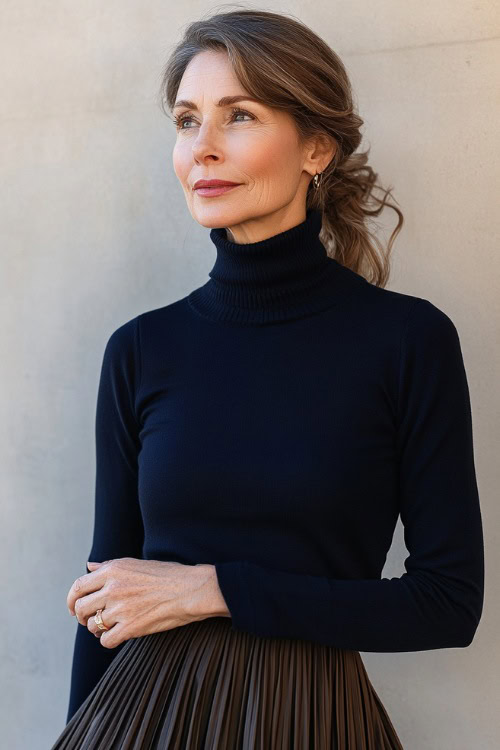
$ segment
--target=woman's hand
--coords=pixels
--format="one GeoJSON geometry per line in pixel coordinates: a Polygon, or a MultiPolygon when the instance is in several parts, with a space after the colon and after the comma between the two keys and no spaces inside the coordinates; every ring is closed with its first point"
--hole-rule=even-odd
{"type": "Polygon", "coordinates": [[[218,586],[214,566],[209,564],[185,565],[175,562],[148,560],[125,557],[98,563],[90,562],[86,564],[92,571],[76,579],[68,593],[67,602],[69,611],[77,617],[78,622],[88,628],[106,648],[114,648],[128,639],[181,626],[190,622],[216,616],[230,616],[218,586]],[[94,617],[98,609],[102,609],[102,621],[109,630],[100,630],[95,622],[94,617]]]}

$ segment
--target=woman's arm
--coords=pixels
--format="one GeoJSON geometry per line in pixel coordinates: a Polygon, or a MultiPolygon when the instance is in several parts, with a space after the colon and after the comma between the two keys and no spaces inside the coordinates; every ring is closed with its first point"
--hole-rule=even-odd
{"type": "MultiPolygon", "coordinates": [[[[138,499],[138,476],[137,459],[139,444],[134,398],[140,379],[139,321],[138,317],[122,325],[112,333],[106,345],[102,363],[97,400],[95,423],[96,456],[95,509],[93,540],[88,560],[101,561],[128,556],[142,559],[144,531],[138,499]]],[[[74,648],[70,697],[67,718],[67,722],[92,690],[124,644],[112,649],[105,649],[98,640],[84,625],[78,624],[74,648]]],[[[85,573],[89,572],[85,564],[85,573]]]]}
{"type": "Polygon", "coordinates": [[[411,309],[401,347],[399,382],[399,421],[397,437],[399,450],[400,512],[408,555],[405,561],[406,572],[399,578],[348,580],[278,571],[246,560],[218,562],[215,566],[219,585],[233,620],[233,629],[249,631],[264,636],[303,638],[340,648],[379,652],[397,652],[468,646],[472,641],[482,613],[484,586],[484,556],[481,514],[475,472],[469,392],[458,333],[449,317],[427,300],[418,298],[411,309]]]}

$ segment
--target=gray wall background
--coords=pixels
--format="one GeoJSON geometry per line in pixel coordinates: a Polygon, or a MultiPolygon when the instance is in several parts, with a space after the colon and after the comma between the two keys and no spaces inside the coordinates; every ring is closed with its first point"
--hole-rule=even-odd
{"type": "MultiPolygon", "coordinates": [[[[114,328],[139,313],[174,301],[205,282],[216,255],[207,230],[192,220],[171,163],[175,129],[154,104],[161,68],[183,25],[220,6],[204,2],[168,3],[157,0],[86,0],[83,4],[66,0],[3,0],[0,11],[1,129],[1,381],[1,604],[2,747],[36,750],[50,747],[65,724],[76,621],[66,611],[66,593],[83,568],[90,546],[93,519],[94,413],[99,369],[105,341],[114,328]]],[[[392,185],[407,222],[394,247],[391,288],[428,298],[451,316],[460,333],[472,400],[476,464],[485,532],[487,579],[484,615],[470,648],[394,654],[362,654],[371,680],[388,710],[406,750],[491,750],[500,744],[498,616],[499,514],[499,286],[498,137],[499,7],[495,2],[366,0],[311,3],[303,1],[245,6],[293,13],[319,32],[343,58],[350,74],[361,115],[365,119],[363,148],[371,144],[371,162],[384,184],[392,185]]],[[[383,575],[401,575],[405,552],[400,521],[383,575]]],[[[387,237],[395,222],[391,210],[385,217],[387,237]]]]}

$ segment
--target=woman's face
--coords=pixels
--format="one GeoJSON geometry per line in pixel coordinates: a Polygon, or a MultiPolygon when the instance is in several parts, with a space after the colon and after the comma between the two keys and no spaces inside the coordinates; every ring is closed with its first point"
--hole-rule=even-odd
{"type": "Polygon", "coordinates": [[[186,118],[179,122],[173,154],[174,170],[183,188],[191,215],[201,225],[207,227],[227,227],[229,239],[239,243],[259,241],[304,220],[307,186],[314,175],[322,169],[312,151],[300,146],[293,120],[288,113],[254,101],[244,100],[218,107],[220,97],[243,96],[247,94],[236,79],[225,52],[203,51],[191,60],[182,77],[175,101],[188,100],[195,106],[174,106],[173,116],[186,118]],[[217,196],[204,196],[193,188],[198,179],[217,179],[235,182],[238,186],[217,196]]]}

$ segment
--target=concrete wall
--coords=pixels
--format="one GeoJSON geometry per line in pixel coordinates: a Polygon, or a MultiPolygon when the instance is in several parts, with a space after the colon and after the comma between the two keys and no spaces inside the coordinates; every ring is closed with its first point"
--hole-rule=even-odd
{"type": "MultiPolygon", "coordinates": [[[[140,312],[172,302],[204,282],[216,256],[206,230],[193,222],[171,164],[174,128],[154,104],[161,68],[183,25],[218,6],[203,2],[171,3],[155,1],[3,0],[0,10],[1,128],[1,377],[1,583],[2,748],[39,750],[50,747],[64,725],[69,693],[70,666],[76,623],[66,610],[66,596],[89,551],[93,511],[95,396],[104,343],[112,329],[140,312]]],[[[487,581],[484,616],[470,648],[395,654],[363,654],[363,660],[407,750],[492,750],[499,745],[498,555],[499,488],[499,297],[498,127],[499,9],[495,2],[366,0],[325,2],[266,3],[247,7],[292,12],[321,34],[341,56],[350,72],[373,164],[385,184],[391,184],[407,221],[394,249],[391,288],[426,297],[451,315],[460,333],[472,399],[476,463],[485,530],[487,581]]],[[[405,553],[400,524],[383,575],[400,575],[405,553]]],[[[395,214],[387,212],[387,231],[392,229],[395,214]]]]}

